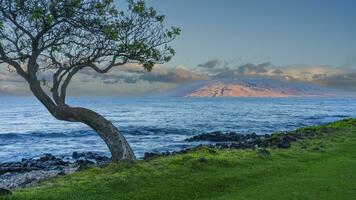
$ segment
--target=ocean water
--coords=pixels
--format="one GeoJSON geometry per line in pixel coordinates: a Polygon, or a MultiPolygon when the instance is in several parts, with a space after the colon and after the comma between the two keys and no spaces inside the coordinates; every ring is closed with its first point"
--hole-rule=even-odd
{"type": "MultiPolygon", "coordinates": [[[[182,149],[194,145],[183,141],[188,137],[197,134],[215,131],[232,131],[242,134],[250,133],[267,134],[278,131],[285,131],[308,125],[317,125],[345,118],[356,117],[356,98],[275,98],[124,98],[82,97],[70,99],[69,104],[77,106],[82,106],[95,110],[112,121],[126,137],[139,158],[147,151],[170,151],[182,149]]],[[[83,124],[62,122],[53,118],[36,99],[29,97],[0,97],[0,162],[15,161],[23,158],[36,157],[46,153],[69,156],[74,151],[93,151],[109,155],[107,148],[104,143],[95,133],[83,124]]]]}

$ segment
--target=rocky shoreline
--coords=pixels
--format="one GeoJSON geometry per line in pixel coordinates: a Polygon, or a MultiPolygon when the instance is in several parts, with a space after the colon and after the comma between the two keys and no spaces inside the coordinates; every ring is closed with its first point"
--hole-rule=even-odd
{"type": "MultiPolygon", "coordinates": [[[[290,148],[292,143],[293,142],[309,137],[313,137],[318,134],[312,129],[299,129],[291,132],[283,132],[271,134],[259,135],[254,134],[256,133],[248,134],[238,134],[234,132],[230,132],[226,133],[222,132],[215,132],[200,134],[187,139],[184,141],[193,142],[210,142],[210,144],[202,144],[197,147],[203,146],[211,148],[211,151],[226,149],[257,149],[264,155],[268,155],[268,151],[264,148],[290,148]]],[[[146,152],[144,156],[144,160],[146,160],[157,157],[162,156],[166,156],[184,153],[188,152],[191,148],[189,149],[185,149],[180,151],[172,152],[154,153],[156,152],[146,152]]]]}
{"type": "MultiPolygon", "coordinates": [[[[61,157],[57,157],[50,154],[47,154],[39,158],[24,159],[19,162],[14,162],[0,163],[0,193],[8,194],[9,189],[31,187],[37,186],[40,181],[47,178],[69,174],[73,173],[89,166],[103,166],[111,160],[107,157],[93,152],[78,153],[80,152],[74,152],[70,158],[61,157]]],[[[258,154],[262,156],[268,156],[269,152],[265,148],[289,148],[292,142],[308,137],[315,136],[316,132],[309,130],[296,131],[267,135],[245,134],[245,135],[232,132],[227,133],[219,132],[206,133],[194,136],[185,140],[188,142],[209,142],[209,144],[199,145],[209,147],[212,152],[222,149],[258,149],[258,154]]],[[[150,152],[146,152],[143,159],[148,160],[156,157],[173,155],[178,154],[183,154],[189,152],[192,148],[188,149],[184,149],[179,151],[158,153],[150,152]]]]}
{"type": "Polygon", "coordinates": [[[91,165],[98,166],[103,166],[111,160],[107,157],[92,152],[88,152],[84,153],[73,152],[72,156],[68,161],[63,157],[57,157],[50,154],[46,154],[39,158],[23,159],[18,162],[14,162],[0,163],[0,189],[8,189],[19,188],[32,187],[37,185],[39,181],[47,178],[69,174],[73,173],[86,167],[91,165]]]}

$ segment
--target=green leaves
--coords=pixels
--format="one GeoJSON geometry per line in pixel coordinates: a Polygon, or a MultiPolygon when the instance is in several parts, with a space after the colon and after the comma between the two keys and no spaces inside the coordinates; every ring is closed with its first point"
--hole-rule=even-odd
{"type": "Polygon", "coordinates": [[[41,18],[45,15],[44,14],[43,10],[39,7],[35,7],[35,8],[32,13],[31,15],[31,19],[34,20],[36,20],[41,18]]]}
{"type": "Polygon", "coordinates": [[[146,9],[145,2],[141,0],[140,0],[136,2],[135,2],[131,0],[128,1],[129,5],[129,9],[136,13],[141,14],[143,14],[144,13],[146,9]]]}
{"type": "Polygon", "coordinates": [[[155,64],[154,62],[150,61],[149,61],[145,63],[144,62],[143,66],[146,70],[151,71],[153,68],[155,64]]]}
{"type": "Polygon", "coordinates": [[[58,52],[62,49],[58,46],[52,46],[50,49],[51,52],[58,52]]]}
{"type": "Polygon", "coordinates": [[[46,69],[53,68],[69,68],[75,66],[83,66],[83,61],[103,67],[109,64],[117,66],[123,63],[138,63],[148,70],[152,70],[155,64],[169,62],[176,52],[168,44],[180,34],[180,29],[176,27],[166,28],[165,23],[166,15],[161,15],[153,8],[146,5],[144,0],[128,0],[128,8],[117,9],[114,0],[0,0],[0,10],[5,10],[12,19],[7,19],[0,13],[0,32],[6,27],[7,36],[11,36],[7,46],[7,52],[13,52],[12,57],[24,63],[35,50],[37,55],[47,57],[42,59],[38,59],[39,65],[46,69]]]}
{"type": "Polygon", "coordinates": [[[166,37],[170,38],[170,39],[174,38],[179,35],[180,35],[181,31],[179,28],[175,27],[171,27],[171,29],[166,30],[166,34],[165,32],[166,37]]]}
{"type": "Polygon", "coordinates": [[[25,0],[15,0],[16,8],[21,9],[23,8],[25,4],[25,0]]]}
{"type": "Polygon", "coordinates": [[[102,2],[106,5],[108,5],[114,3],[114,1],[112,0],[105,0],[102,2]]]}
{"type": "Polygon", "coordinates": [[[54,20],[54,17],[51,15],[47,15],[46,18],[46,23],[48,24],[52,24],[54,20]]]}
{"type": "Polygon", "coordinates": [[[106,27],[103,30],[103,31],[106,36],[107,37],[112,40],[117,40],[118,38],[118,32],[115,27],[115,25],[110,25],[106,27]]]}
{"type": "Polygon", "coordinates": [[[157,21],[162,23],[164,21],[165,17],[164,15],[157,15],[159,16],[155,16],[155,17],[157,21]]]}
{"type": "Polygon", "coordinates": [[[181,30],[180,29],[176,27],[173,27],[169,30],[167,30],[166,35],[168,38],[173,38],[179,35],[180,35],[181,30]]]}

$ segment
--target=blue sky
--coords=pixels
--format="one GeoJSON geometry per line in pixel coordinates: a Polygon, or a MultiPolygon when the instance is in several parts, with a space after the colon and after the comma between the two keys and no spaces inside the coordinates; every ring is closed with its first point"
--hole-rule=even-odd
{"type": "MultiPolygon", "coordinates": [[[[315,83],[330,87],[356,91],[356,0],[146,0],[147,6],[152,6],[161,14],[165,14],[167,26],[179,26],[182,30],[181,36],[172,43],[177,53],[171,62],[163,65],[156,66],[151,73],[144,71],[141,66],[129,65],[111,71],[110,74],[94,75],[83,73],[77,76],[71,86],[71,93],[76,95],[85,94],[108,95],[138,95],[163,91],[185,84],[201,80],[228,79],[237,79],[243,76],[263,76],[281,79],[294,80],[315,83]],[[129,73],[128,68],[136,68],[136,73],[129,73]]],[[[7,72],[5,68],[0,69],[0,94],[28,94],[28,89],[23,80],[14,74],[7,72]]],[[[126,10],[126,0],[117,0],[117,6],[121,9],[126,10]]]]}
{"type": "Polygon", "coordinates": [[[147,4],[153,6],[161,13],[166,15],[168,24],[181,27],[182,35],[173,43],[178,53],[171,63],[175,65],[181,64],[187,66],[192,67],[211,59],[219,59],[238,64],[250,62],[255,63],[270,62],[278,66],[293,64],[343,66],[350,67],[356,64],[356,0],[273,0],[266,1],[256,0],[148,0],[147,4]]]}

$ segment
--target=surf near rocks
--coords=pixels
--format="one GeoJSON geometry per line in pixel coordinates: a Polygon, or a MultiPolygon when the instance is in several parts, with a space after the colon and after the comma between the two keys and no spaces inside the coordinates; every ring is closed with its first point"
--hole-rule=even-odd
{"type": "Polygon", "coordinates": [[[88,166],[100,166],[104,165],[111,160],[107,157],[103,156],[93,152],[88,152],[82,153],[74,152],[71,158],[57,157],[50,154],[46,154],[38,158],[23,159],[18,162],[14,162],[0,163],[0,188],[8,189],[29,187],[36,186],[40,180],[52,177],[63,175],[70,174],[87,167],[88,166]]]}

